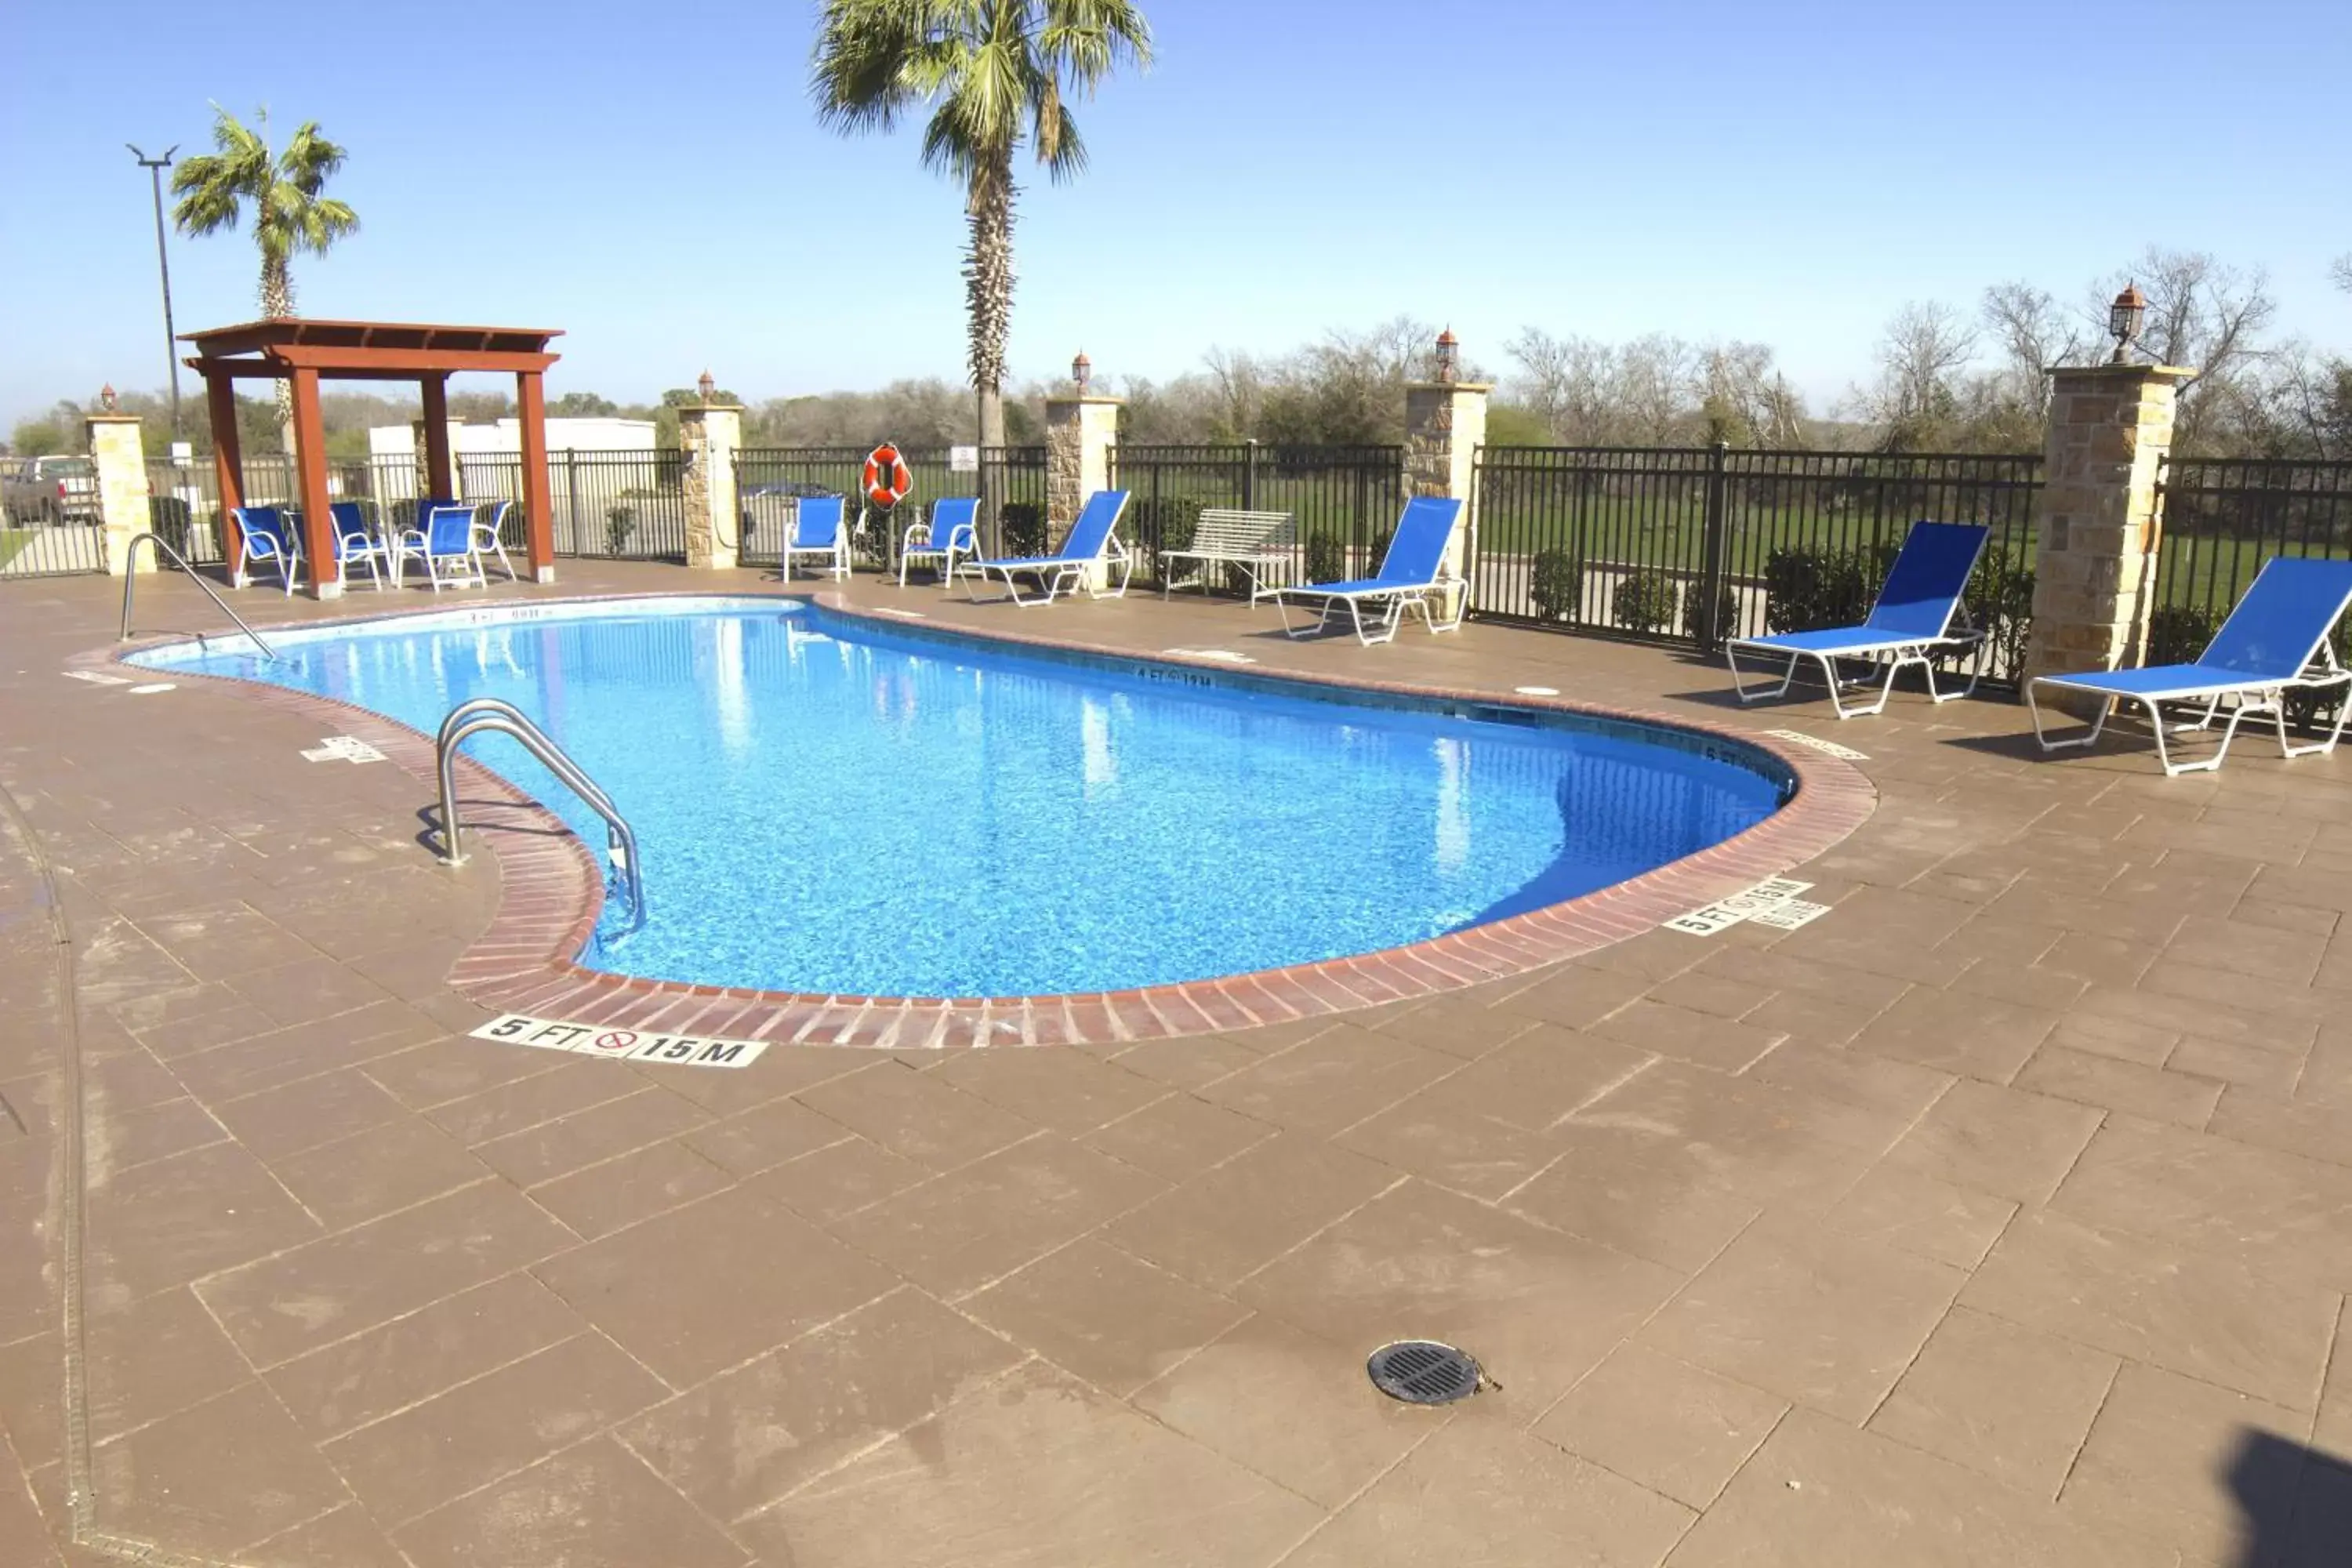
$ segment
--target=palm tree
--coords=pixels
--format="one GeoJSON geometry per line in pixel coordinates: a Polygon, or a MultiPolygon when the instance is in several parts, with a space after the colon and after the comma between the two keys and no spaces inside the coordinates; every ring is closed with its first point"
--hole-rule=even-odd
{"type": "Polygon", "coordinates": [[[1066,100],[1091,90],[1122,59],[1148,68],[1151,43],[1148,22],[1131,0],[824,0],[824,22],[814,53],[812,88],[821,121],[845,132],[888,130],[917,103],[931,108],[922,142],[923,163],[964,184],[970,237],[965,263],[969,319],[969,363],[983,447],[1003,446],[1002,384],[1013,279],[1011,237],[1014,196],[1013,157],[1025,141],[1053,181],[1068,180],[1085,167],[1087,153],[1066,100]]]}
{"type": "MultiPolygon", "coordinates": [[[[323,196],[324,184],[345,163],[346,150],[320,136],[317,121],[303,121],[281,153],[273,153],[268,141],[267,108],[257,114],[257,128],[248,128],[215,103],[215,153],[193,156],[180,163],[173,176],[174,225],[184,234],[195,237],[236,226],[248,202],[253,209],[251,230],[261,255],[259,302],[266,318],[286,318],[295,314],[289,260],[299,250],[322,255],[338,240],[357,230],[360,222],[348,204],[323,196]]],[[[292,404],[290,384],[277,383],[280,426],[291,453],[292,404]]]]}

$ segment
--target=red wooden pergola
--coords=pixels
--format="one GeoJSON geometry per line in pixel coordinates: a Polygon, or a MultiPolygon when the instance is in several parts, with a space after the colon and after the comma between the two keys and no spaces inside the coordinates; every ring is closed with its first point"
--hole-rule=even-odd
{"type": "Polygon", "coordinates": [[[235,561],[240,545],[230,510],[245,502],[234,390],[238,378],[292,382],[303,539],[314,597],[332,597],[338,590],[320,389],[320,380],[415,381],[420,387],[425,427],[425,482],[433,498],[454,495],[446,408],[446,377],[459,372],[512,373],[516,378],[529,561],[537,581],[552,582],[552,535],[542,375],[560,356],[546,350],[556,330],[277,318],[182,335],[198,350],[184,362],[205,381],[226,552],[235,561]]]}

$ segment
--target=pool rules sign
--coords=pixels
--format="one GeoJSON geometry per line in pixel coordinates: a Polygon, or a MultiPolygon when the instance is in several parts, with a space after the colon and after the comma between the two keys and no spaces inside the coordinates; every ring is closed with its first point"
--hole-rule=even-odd
{"type": "Polygon", "coordinates": [[[606,1026],[543,1019],[525,1015],[505,1014],[469,1032],[473,1037],[582,1055],[698,1067],[743,1068],[764,1052],[766,1042],[639,1031],[606,1026]]]}

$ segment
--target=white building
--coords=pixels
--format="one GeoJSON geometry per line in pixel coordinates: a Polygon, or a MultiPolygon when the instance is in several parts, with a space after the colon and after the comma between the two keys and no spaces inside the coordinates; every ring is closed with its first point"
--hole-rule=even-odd
{"type": "MultiPolygon", "coordinates": [[[[648,451],[656,446],[654,421],[597,416],[593,417],[549,417],[545,422],[548,449],[551,455],[572,451],[648,451]]],[[[491,425],[466,425],[456,426],[453,457],[519,457],[520,452],[520,420],[507,416],[491,425]]],[[[409,425],[372,427],[368,432],[371,460],[415,459],[415,429],[409,425]]]]}

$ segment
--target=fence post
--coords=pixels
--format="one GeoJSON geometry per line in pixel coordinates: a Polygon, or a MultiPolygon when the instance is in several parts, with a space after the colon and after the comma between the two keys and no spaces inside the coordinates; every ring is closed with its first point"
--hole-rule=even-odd
{"type": "Polygon", "coordinates": [[[2043,675],[2115,668],[2144,649],[2160,538],[2158,476],[2172,438],[2178,390],[2195,372],[2161,365],[2110,364],[2053,370],[2036,550],[2033,616],[2021,681],[2043,675]]]}
{"type": "Polygon", "coordinates": [[[1710,656],[1720,648],[1724,630],[1719,624],[1721,605],[1727,581],[1727,471],[1729,443],[1718,440],[1711,445],[1706,485],[1703,559],[1698,587],[1702,596],[1697,621],[1702,647],[1710,656]]]}
{"type": "MultiPolygon", "coordinates": [[[[110,575],[123,575],[131,540],[152,527],[141,419],[133,414],[105,413],[88,416],[85,420],[88,447],[92,461],[103,536],[103,568],[110,575]]],[[[154,571],[154,552],[151,551],[139,569],[154,571]]]]}
{"type": "Polygon", "coordinates": [[[1242,496],[1242,510],[1257,510],[1256,494],[1260,447],[1257,438],[1249,438],[1246,444],[1242,496]]]}
{"type": "Polygon", "coordinates": [[[1409,496],[1453,497],[1464,501],[1465,522],[1449,539],[1444,570],[1464,596],[1458,607],[1465,614],[1470,601],[1471,540],[1476,527],[1474,458],[1485,437],[1490,384],[1441,381],[1407,384],[1403,455],[1405,484],[1409,496]]]}
{"type": "Polygon", "coordinates": [[[685,516],[685,552],[689,569],[732,569],[738,564],[740,516],[733,457],[740,442],[741,408],[735,405],[704,403],[681,406],[677,411],[682,463],[681,496],[685,516]]]}

